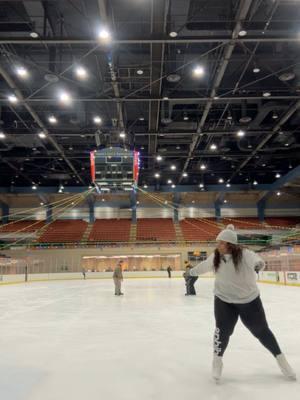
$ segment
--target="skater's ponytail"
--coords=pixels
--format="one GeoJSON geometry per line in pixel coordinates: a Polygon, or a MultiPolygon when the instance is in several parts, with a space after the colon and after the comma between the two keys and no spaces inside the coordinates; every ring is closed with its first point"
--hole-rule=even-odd
{"type": "MultiPolygon", "coordinates": [[[[231,254],[233,263],[236,271],[237,273],[239,270],[239,265],[242,259],[242,253],[243,255],[242,247],[238,245],[230,244],[232,243],[227,243],[228,254],[229,253],[231,254]]],[[[222,257],[218,249],[216,249],[214,253],[214,261],[213,259],[214,268],[215,272],[217,272],[219,268],[222,257]]]]}

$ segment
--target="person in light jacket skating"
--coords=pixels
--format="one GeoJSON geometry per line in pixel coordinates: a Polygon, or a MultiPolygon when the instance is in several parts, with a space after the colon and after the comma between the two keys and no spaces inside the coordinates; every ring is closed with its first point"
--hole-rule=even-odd
{"type": "Polygon", "coordinates": [[[123,264],[124,263],[121,259],[121,261],[119,261],[117,266],[116,266],[114,270],[113,277],[115,288],[115,295],[119,296],[124,294],[121,291],[121,284],[123,280],[123,274],[122,270],[123,264]]]}
{"type": "Polygon", "coordinates": [[[204,261],[199,263],[189,271],[190,276],[196,276],[211,271],[215,271],[214,306],[215,321],[214,352],[212,371],[212,375],[216,382],[220,381],[223,365],[223,355],[227,347],[230,337],[239,318],[250,331],[271,353],[275,358],[281,371],[286,378],[292,380],[296,380],[296,374],[288,363],[278,344],[276,339],[268,325],[256,281],[256,275],[255,270],[260,269],[264,269],[265,263],[259,255],[252,251],[243,248],[238,245],[237,235],[233,225],[228,225],[226,229],[220,232],[216,239],[217,241],[217,249],[204,261]]]}
{"type": "Polygon", "coordinates": [[[187,261],[185,261],[185,267],[186,269],[184,273],[183,274],[184,280],[185,278],[186,288],[186,296],[192,295],[196,295],[196,293],[194,285],[198,278],[197,276],[190,276],[190,274],[189,273],[192,267],[190,263],[187,261]]]}

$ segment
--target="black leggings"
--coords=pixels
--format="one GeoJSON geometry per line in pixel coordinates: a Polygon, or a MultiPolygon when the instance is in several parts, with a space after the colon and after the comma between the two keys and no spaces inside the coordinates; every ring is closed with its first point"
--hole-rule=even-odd
{"type": "Polygon", "coordinates": [[[228,344],[230,336],[232,335],[239,316],[243,323],[258,340],[276,357],[281,351],[277,342],[272,332],[269,328],[267,323],[263,306],[259,295],[256,299],[249,303],[243,304],[226,303],[215,296],[214,309],[216,324],[214,339],[214,351],[218,356],[223,356],[228,344]]]}

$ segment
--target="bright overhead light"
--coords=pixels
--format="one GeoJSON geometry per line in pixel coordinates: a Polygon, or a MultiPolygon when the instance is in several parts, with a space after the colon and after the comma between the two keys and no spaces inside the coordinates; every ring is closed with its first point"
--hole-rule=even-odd
{"type": "Polygon", "coordinates": [[[277,192],[276,195],[279,196],[281,195],[281,192],[277,192]]]}
{"type": "Polygon", "coordinates": [[[0,139],[5,139],[6,137],[6,135],[2,132],[0,132],[0,139]]]}
{"type": "Polygon", "coordinates": [[[89,185],[88,189],[92,189],[92,185],[89,185]]]}
{"type": "Polygon", "coordinates": [[[219,178],[218,182],[220,183],[224,183],[224,179],[223,178],[219,178]]]}
{"type": "Polygon", "coordinates": [[[140,116],[139,119],[139,121],[144,121],[146,119],[142,116],[140,116]]]}
{"type": "Polygon", "coordinates": [[[157,155],[156,158],[157,161],[162,161],[162,156],[161,155],[157,155]]]}
{"type": "Polygon", "coordinates": [[[176,170],[176,166],[175,165],[171,165],[170,169],[172,170],[176,170]]]}
{"type": "Polygon", "coordinates": [[[155,173],[154,177],[156,178],[160,178],[160,174],[159,173],[155,173]]]}
{"type": "Polygon", "coordinates": [[[253,68],[253,72],[255,73],[259,73],[260,72],[260,68],[256,66],[253,68]]]}
{"type": "Polygon", "coordinates": [[[8,100],[12,103],[13,103],[13,104],[18,102],[18,98],[13,94],[12,94],[8,96],[8,100]]]}
{"type": "Polygon", "coordinates": [[[40,205],[43,206],[44,204],[45,203],[41,202],[40,205]]]}
{"type": "Polygon", "coordinates": [[[59,95],[59,101],[64,104],[67,105],[71,104],[72,100],[72,99],[69,93],[64,91],[62,91],[59,95]]]}
{"type": "Polygon", "coordinates": [[[31,32],[30,35],[30,37],[34,38],[38,38],[39,36],[37,32],[31,32]]]}
{"type": "Polygon", "coordinates": [[[87,71],[84,67],[80,66],[76,67],[75,71],[76,75],[79,79],[86,79],[88,75],[87,71]]]}
{"type": "Polygon", "coordinates": [[[203,188],[204,186],[203,182],[202,184],[201,182],[199,185],[200,188],[203,188]]]}
{"type": "Polygon", "coordinates": [[[226,187],[231,187],[231,185],[232,184],[228,183],[227,182],[226,187]]]}
{"type": "Polygon", "coordinates": [[[174,188],[177,186],[174,184],[173,183],[171,187],[174,188]]]}
{"type": "Polygon", "coordinates": [[[145,184],[143,187],[146,189],[149,187],[145,184]]]}
{"type": "Polygon", "coordinates": [[[225,205],[227,202],[226,198],[224,201],[225,205]]]}
{"type": "Polygon", "coordinates": [[[171,31],[169,34],[169,36],[173,38],[177,37],[178,33],[174,31],[171,31]]]}
{"type": "Polygon", "coordinates": [[[94,123],[97,124],[101,124],[102,120],[99,116],[95,116],[93,119],[94,123]]]}
{"type": "Polygon", "coordinates": [[[105,202],[105,200],[106,199],[102,198],[102,202],[105,202]]]}
{"type": "Polygon", "coordinates": [[[271,95],[271,93],[267,91],[265,92],[263,92],[263,97],[270,97],[271,95]]]}
{"type": "Polygon", "coordinates": [[[122,132],[119,134],[120,138],[125,138],[126,137],[126,133],[124,132],[122,132]]]}
{"type": "Polygon", "coordinates": [[[289,145],[289,143],[285,143],[285,146],[288,147],[289,145]]]}
{"type": "Polygon", "coordinates": [[[182,175],[183,177],[187,177],[188,175],[185,171],[182,175]]]}
{"type": "Polygon", "coordinates": [[[238,138],[239,137],[241,137],[245,136],[245,131],[241,130],[240,129],[237,133],[238,138]]]}
{"type": "Polygon", "coordinates": [[[184,115],[183,120],[185,121],[189,120],[189,119],[188,115],[184,115]]]}
{"type": "Polygon", "coordinates": [[[257,180],[253,181],[253,185],[257,185],[259,183],[256,181],[257,180]]]}
{"type": "Polygon", "coordinates": [[[28,71],[25,67],[21,66],[17,67],[16,68],[16,73],[19,77],[24,78],[28,77],[28,71]]]}
{"type": "Polygon", "coordinates": [[[98,35],[99,39],[103,40],[101,41],[109,42],[111,40],[111,36],[110,32],[106,29],[104,28],[100,30],[98,35]]]}
{"type": "Polygon", "coordinates": [[[216,150],[217,148],[218,147],[214,144],[213,143],[210,147],[211,150],[216,150]]]}
{"type": "Polygon", "coordinates": [[[196,66],[193,70],[193,75],[197,77],[200,77],[204,75],[204,68],[201,66],[196,66]]]}
{"type": "Polygon", "coordinates": [[[49,116],[48,121],[52,124],[56,124],[57,122],[57,121],[56,117],[52,115],[53,116],[49,116]]]}
{"type": "Polygon", "coordinates": [[[136,71],[138,75],[143,75],[144,71],[141,69],[139,69],[136,71]]]}
{"type": "Polygon", "coordinates": [[[278,119],[279,117],[277,113],[275,112],[273,112],[272,118],[274,119],[278,119]]]}
{"type": "Polygon", "coordinates": [[[201,164],[200,167],[201,170],[205,170],[207,168],[205,164],[201,164]]]}
{"type": "Polygon", "coordinates": [[[168,184],[172,184],[172,180],[169,179],[167,182],[168,184]]]}
{"type": "Polygon", "coordinates": [[[239,35],[241,37],[243,37],[247,35],[247,31],[245,30],[240,30],[239,35]]]}
{"type": "Polygon", "coordinates": [[[164,204],[168,204],[168,201],[166,200],[165,199],[164,204]]]}
{"type": "Polygon", "coordinates": [[[47,136],[45,132],[39,132],[38,135],[41,139],[45,139],[47,136]]]}
{"type": "Polygon", "coordinates": [[[169,97],[168,96],[164,96],[163,99],[164,100],[169,100],[169,97]]]}
{"type": "Polygon", "coordinates": [[[38,187],[34,184],[32,187],[33,190],[36,190],[37,188],[38,187]]]}
{"type": "Polygon", "coordinates": [[[282,175],[278,173],[274,176],[277,178],[280,178],[281,176],[282,175]]]}

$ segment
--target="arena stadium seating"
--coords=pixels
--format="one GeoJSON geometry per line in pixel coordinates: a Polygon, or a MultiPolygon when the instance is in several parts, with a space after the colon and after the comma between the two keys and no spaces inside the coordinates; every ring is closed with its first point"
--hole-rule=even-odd
{"type": "Polygon", "coordinates": [[[137,224],[137,241],[176,241],[176,234],[174,225],[172,219],[148,218],[143,219],[138,219],[137,224]]]}
{"type": "Polygon", "coordinates": [[[82,220],[58,220],[53,222],[47,227],[45,231],[39,239],[39,242],[46,243],[57,243],[76,242],[80,242],[85,231],[87,227],[88,223],[82,220]]]}
{"type": "Polygon", "coordinates": [[[129,241],[130,233],[131,219],[97,219],[94,224],[88,239],[89,241],[93,241],[102,242],[100,241],[109,242],[118,242],[122,241],[127,242],[129,241]]]}

